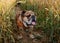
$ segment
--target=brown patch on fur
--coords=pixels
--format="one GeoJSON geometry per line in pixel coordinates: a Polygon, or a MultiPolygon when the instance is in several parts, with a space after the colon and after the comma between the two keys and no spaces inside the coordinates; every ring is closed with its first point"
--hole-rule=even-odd
{"type": "Polygon", "coordinates": [[[24,27],[23,23],[21,21],[20,22],[18,18],[17,22],[17,26],[20,27],[24,27]]]}

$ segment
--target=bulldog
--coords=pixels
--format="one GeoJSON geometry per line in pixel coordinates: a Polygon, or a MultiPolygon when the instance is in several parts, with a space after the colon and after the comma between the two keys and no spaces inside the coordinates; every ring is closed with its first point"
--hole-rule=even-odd
{"type": "Polygon", "coordinates": [[[16,15],[16,21],[17,27],[23,30],[24,30],[28,29],[30,32],[31,34],[33,30],[33,28],[36,24],[36,17],[34,12],[30,10],[28,11],[18,11],[16,15]]]}
{"type": "Polygon", "coordinates": [[[23,27],[29,28],[34,27],[36,24],[36,17],[33,11],[20,11],[20,13],[16,15],[16,22],[18,27],[20,27],[25,28],[23,27]]]}

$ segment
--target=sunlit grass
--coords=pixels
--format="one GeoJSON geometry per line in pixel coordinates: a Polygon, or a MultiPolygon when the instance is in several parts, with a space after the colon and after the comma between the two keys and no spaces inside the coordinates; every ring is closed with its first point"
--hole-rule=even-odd
{"type": "MultiPolygon", "coordinates": [[[[4,40],[11,39],[12,40],[15,38],[12,38],[14,36],[10,34],[12,34],[12,30],[10,29],[12,29],[11,24],[12,24],[10,20],[10,17],[11,13],[10,15],[11,11],[10,13],[11,10],[15,5],[16,0],[0,0],[0,39],[1,41],[0,42],[3,43],[3,41],[4,40]],[[7,39],[6,38],[7,36],[7,39]],[[9,37],[10,37],[10,38],[9,38],[9,37]],[[3,40],[2,40],[2,39],[3,39],[3,40]]],[[[11,41],[13,42],[15,41],[11,41]]]]}
{"type": "MultiPolygon", "coordinates": [[[[3,41],[6,42],[8,41],[5,41],[9,39],[10,43],[14,42],[15,43],[15,40],[13,36],[14,35],[13,30],[15,27],[13,29],[12,20],[13,18],[15,21],[15,5],[16,5],[18,1],[14,0],[0,0],[0,42],[3,43],[3,41]],[[3,40],[2,41],[2,39],[3,39],[3,40]]],[[[19,3],[22,3],[22,1],[19,1],[19,3]]],[[[14,26],[15,26],[15,25],[14,24],[14,26]]]]}

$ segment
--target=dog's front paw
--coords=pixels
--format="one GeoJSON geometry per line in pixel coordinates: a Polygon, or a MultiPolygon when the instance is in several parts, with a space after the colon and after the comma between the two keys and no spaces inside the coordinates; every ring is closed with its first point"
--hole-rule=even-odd
{"type": "Polygon", "coordinates": [[[29,34],[29,37],[33,39],[36,37],[32,34],[29,34]]]}
{"type": "Polygon", "coordinates": [[[17,35],[19,36],[16,38],[21,39],[24,37],[22,35],[17,35]]]}

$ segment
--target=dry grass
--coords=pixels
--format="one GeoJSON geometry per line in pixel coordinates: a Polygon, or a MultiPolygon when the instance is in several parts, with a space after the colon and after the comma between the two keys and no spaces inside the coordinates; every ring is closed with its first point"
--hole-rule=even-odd
{"type": "Polygon", "coordinates": [[[41,8],[40,4],[41,5],[45,6],[49,9],[50,9],[56,13],[60,13],[60,0],[36,0],[38,1],[34,0],[30,0],[31,5],[32,4],[37,3],[40,7],[41,8]]]}
{"type": "Polygon", "coordinates": [[[2,8],[2,13],[4,13],[13,6],[14,6],[13,3],[17,0],[0,0],[1,6],[0,7],[2,7],[1,10],[2,8]]]}
{"type": "MultiPolygon", "coordinates": [[[[51,39],[53,38],[53,33],[55,37],[56,37],[56,35],[59,37],[59,31],[57,29],[60,29],[60,22],[59,21],[60,21],[60,16],[59,16],[60,15],[60,0],[27,0],[27,3],[23,4],[20,5],[22,9],[24,9],[24,10],[32,10],[35,11],[35,13],[37,13],[37,15],[38,17],[37,17],[37,26],[36,27],[37,29],[42,29],[46,35],[47,37],[49,35],[50,37],[49,37],[51,39]],[[50,33],[50,34],[47,34],[50,33]],[[55,31],[54,30],[55,30],[55,31]],[[57,31],[56,30],[57,30],[57,31]]],[[[15,16],[15,9],[12,9],[12,8],[14,8],[15,2],[16,2],[16,0],[0,0],[0,27],[1,29],[0,29],[1,31],[0,32],[1,34],[0,35],[2,36],[3,35],[4,38],[5,40],[5,37],[7,37],[7,40],[10,36],[12,39],[11,39],[14,42],[15,41],[13,35],[10,34],[14,32],[12,32],[12,29],[14,29],[15,28],[15,25],[14,24],[16,23],[14,22],[15,20],[14,20],[14,16],[15,16]],[[12,20],[11,19],[13,19],[13,23],[12,23],[12,20]],[[2,33],[4,33],[2,34],[2,33]],[[12,10],[11,9],[12,9],[12,10]],[[13,25],[12,24],[13,24],[13,25]],[[2,30],[3,30],[3,31],[2,30]]],[[[58,38],[56,38],[58,40],[58,38]]]]}
{"type": "Polygon", "coordinates": [[[14,37],[11,34],[12,32],[10,28],[12,23],[11,23],[11,21],[10,21],[10,14],[9,14],[11,9],[14,7],[15,4],[14,4],[16,0],[0,0],[0,29],[1,31],[0,31],[0,39],[1,40],[0,43],[3,43],[3,40],[4,40],[4,43],[5,43],[5,42],[8,43],[6,42],[6,37],[7,37],[7,39],[9,39],[9,37],[14,37]],[[4,39],[2,40],[2,39],[4,39]],[[9,34],[8,33],[9,33],[9,34]],[[9,36],[8,36],[9,35],[9,36]]]}

